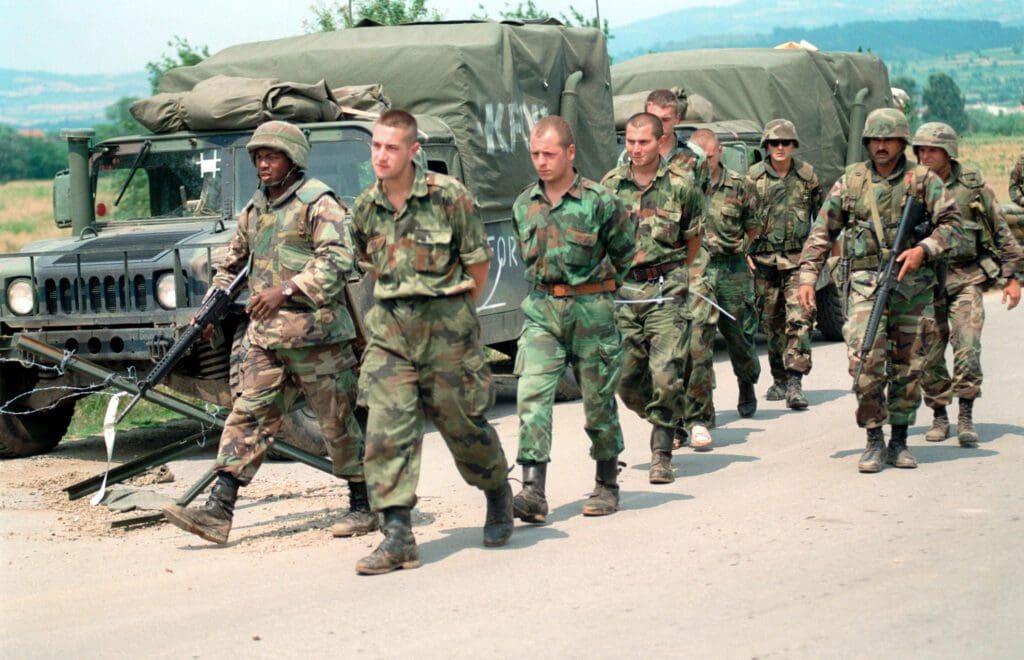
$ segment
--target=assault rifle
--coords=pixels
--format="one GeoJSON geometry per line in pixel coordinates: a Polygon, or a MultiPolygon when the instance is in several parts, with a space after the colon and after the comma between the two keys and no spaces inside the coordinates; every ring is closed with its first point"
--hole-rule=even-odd
{"type": "Polygon", "coordinates": [[[181,336],[169,349],[144,380],[138,382],[138,392],[126,408],[120,414],[114,424],[119,424],[144,395],[147,391],[159,383],[171,370],[201,335],[206,326],[221,319],[226,313],[229,306],[238,296],[248,277],[249,267],[245,266],[226,289],[216,288],[211,289],[190,324],[181,336]]]}
{"type": "Polygon", "coordinates": [[[874,299],[859,354],[859,362],[851,389],[855,394],[858,390],[858,384],[866,361],[875,341],[880,323],[887,306],[888,299],[892,290],[898,283],[897,278],[900,266],[897,262],[897,258],[907,247],[907,237],[912,234],[915,243],[930,234],[930,223],[926,209],[922,203],[912,196],[908,195],[901,217],[888,261],[880,270],[874,299]]]}

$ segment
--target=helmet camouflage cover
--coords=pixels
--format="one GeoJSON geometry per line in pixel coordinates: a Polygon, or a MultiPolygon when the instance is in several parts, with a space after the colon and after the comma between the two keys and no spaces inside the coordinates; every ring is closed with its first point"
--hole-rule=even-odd
{"type": "Polygon", "coordinates": [[[920,126],[913,137],[912,145],[916,155],[918,147],[924,146],[940,148],[946,151],[950,159],[956,159],[958,155],[958,137],[955,131],[950,125],[940,122],[928,122],[920,126]]]}
{"type": "Polygon", "coordinates": [[[295,125],[288,122],[275,120],[261,124],[254,132],[246,147],[250,157],[254,157],[255,151],[261,148],[268,148],[283,152],[298,169],[306,169],[309,149],[309,143],[303,131],[295,125]]]}
{"type": "Polygon", "coordinates": [[[784,119],[773,119],[766,124],[763,133],[761,143],[761,148],[765,147],[768,140],[794,140],[795,146],[799,146],[799,139],[794,125],[791,121],[784,119]]]}
{"type": "Polygon", "coordinates": [[[911,139],[909,127],[906,117],[900,110],[893,108],[880,108],[872,111],[867,117],[861,141],[866,145],[868,140],[872,138],[896,138],[901,139],[906,143],[910,143],[911,139]]]}

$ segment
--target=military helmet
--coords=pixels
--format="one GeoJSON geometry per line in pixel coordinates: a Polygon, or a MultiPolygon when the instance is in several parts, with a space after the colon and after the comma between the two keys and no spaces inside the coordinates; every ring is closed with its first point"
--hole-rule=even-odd
{"type": "Polygon", "coordinates": [[[906,143],[910,143],[911,139],[909,125],[905,115],[900,110],[893,108],[879,108],[869,113],[866,119],[861,141],[866,145],[870,138],[896,138],[901,139],[906,143]]]}
{"type": "Polygon", "coordinates": [[[766,124],[763,133],[760,145],[764,149],[768,140],[794,140],[795,146],[799,146],[799,139],[794,125],[791,121],[784,119],[773,119],[766,124]]]}
{"type": "Polygon", "coordinates": [[[292,123],[274,120],[261,124],[254,132],[246,147],[250,157],[254,157],[255,151],[261,148],[268,148],[283,152],[298,169],[306,169],[309,149],[309,144],[304,132],[292,123]]]}
{"type": "Polygon", "coordinates": [[[920,126],[914,135],[912,143],[916,155],[919,147],[923,146],[934,147],[944,149],[951,159],[956,159],[958,155],[958,137],[955,131],[950,125],[940,122],[928,122],[920,126]]]}

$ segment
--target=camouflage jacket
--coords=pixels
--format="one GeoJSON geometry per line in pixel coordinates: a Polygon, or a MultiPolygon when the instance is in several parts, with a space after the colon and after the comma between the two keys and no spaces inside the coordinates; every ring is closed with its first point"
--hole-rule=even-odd
{"type": "MultiPolygon", "coordinates": [[[[677,144],[665,158],[669,163],[684,171],[691,172],[701,190],[707,191],[710,181],[710,168],[703,150],[693,142],[688,141],[684,144],[677,144]]],[[[616,166],[628,165],[630,161],[628,153],[624,148],[620,153],[616,166]]]]}
{"type": "Polygon", "coordinates": [[[931,234],[916,244],[925,250],[926,262],[919,270],[905,277],[896,289],[907,299],[934,284],[934,272],[930,264],[946,254],[957,237],[960,213],[955,200],[936,175],[925,167],[910,165],[904,156],[889,177],[880,177],[870,161],[850,165],[830,190],[805,242],[800,261],[800,284],[814,285],[825,258],[840,231],[845,229],[844,238],[853,273],[852,284],[866,296],[872,295],[879,266],[887,259],[901,216],[904,198],[909,187],[912,195],[924,204],[933,225],[931,234]],[[869,196],[873,194],[885,235],[885,244],[881,249],[875,233],[869,196]]]}
{"type": "Polygon", "coordinates": [[[402,209],[396,210],[392,205],[379,180],[366,189],[355,201],[353,211],[353,239],[361,267],[375,274],[374,296],[379,300],[417,296],[444,297],[472,291],[475,283],[464,267],[489,261],[492,254],[475,201],[464,185],[452,177],[423,170],[415,164],[415,176],[410,194],[402,209]]]}
{"type": "Polygon", "coordinates": [[[635,239],[636,253],[632,261],[633,266],[653,266],[668,262],[685,261],[687,254],[687,239],[697,235],[700,231],[704,212],[704,197],[694,182],[692,174],[678,169],[661,160],[654,178],[644,189],[640,188],[632,176],[631,165],[622,165],[613,169],[604,176],[601,183],[618,196],[636,229],[635,239]]]}
{"type": "Polygon", "coordinates": [[[784,177],[780,177],[773,168],[763,161],[750,167],[745,178],[741,220],[744,225],[752,221],[760,231],[751,248],[754,261],[760,264],[785,269],[796,268],[803,243],[807,236],[823,196],[821,186],[811,165],[794,157],[789,170],[784,177]]]}
{"type": "Polygon", "coordinates": [[[618,197],[599,184],[577,174],[572,185],[557,204],[552,206],[539,182],[528,186],[518,197],[513,207],[515,229],[526,268],[526,280],[535,283],[563,283],[575,286],[612,279],[620,285],[629,271],[635,251],[635,225],[618,197]]]}
{"type": "Polygon", "coordinates": [[[345,305],[343,291],[348,277],[354,270],[353,252],[344,239],[344,208],[331,189],[317,179],[303,177],[275,200],[270,201],[261,187],[241,211],[235,233],[214,278],[214,286],[226,288],[241,269],[251,260],[248,286],[254,295],[291,279],[297,290],[274,315],[266,319],[248,323],[248,338],[254,344],[268,349],[300,347],[349,341],[355,337],[353,322],[345,305]]]}
{"type": "Polygon", "coordinates": [[[1003,278],[1013,277],[1021,268],[1024,256],[1001,211],[994,192],[977,169],[963,165],[954,159],[949,178],[944,183],[956,200],[962,216],[959,235],[954,242],[948,255],[950,265],[946,278],[947,290],[956,291],[966,285],[981,284],[1003,278]]]}
{"type": "Polygon", "coordinates": [[[1011,201],[1019,206],[1024,207],[1024,153],[1022,153],[1017,160],[1009,175],[1009,193],[1011,201]]]}
{"type": "Polygon", "coordinates": [[[760,227],[754,223],[753,214],[744,214],[742,204],[744,179],[737,173],[722,166],[720,175],[716,180],[711,182],[708,192],[708,208],[705,218],[704,244],[711,256],[745,254],[746,233],[760,227]]]}

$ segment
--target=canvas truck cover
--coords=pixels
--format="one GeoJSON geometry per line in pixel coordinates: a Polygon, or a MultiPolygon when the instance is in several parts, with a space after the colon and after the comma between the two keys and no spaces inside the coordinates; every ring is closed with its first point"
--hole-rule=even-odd
{"type": "Polygon", "coordinates": [[[616,148],[608,58],[603,33],[592,28],[568,28],[557,25],[484,22],[465,22],[362,27],[228,47],[195,66],[172,69],[161,79],[160,92],[181,92],[214,75],[244,76],[312,83],[324,79],[331,88],[381,82],[394,107],[439,118],[449,127],[460,150],[466,183],[484,208],[509,208],[520,190],[536,177],[529,158],[529,131],[538,118],[560,113],[564,83],[577,70],[583,74],[574,96],[578,109],[576,166],[584,176],[598,179],[615,164],[616,148]]]}
{"type": "Polygon", "coordinates": [[[869,90],[865,102],[867,112],[880,107],[892,107],[892,101],[887,69],[879,58],[870,54],[814,51],[802,49],[706,49],[649,54],[615,65],[611,69],[615,95],[634,93],[659,88],[680,87],[688,93],[697,93],[711,101],[716,119],[752,119],[763,125],[773,118],[787,118],[795,123],[801,144],[796,155],[814,166],[823,185],[827,187],[839,177],[844,170],[850,111],[856,93],[863,87],[869,90]]]}

